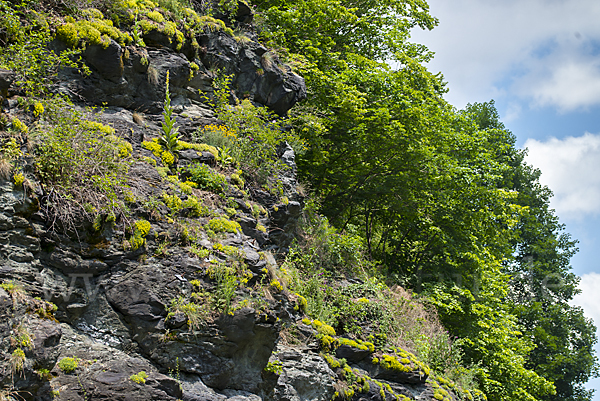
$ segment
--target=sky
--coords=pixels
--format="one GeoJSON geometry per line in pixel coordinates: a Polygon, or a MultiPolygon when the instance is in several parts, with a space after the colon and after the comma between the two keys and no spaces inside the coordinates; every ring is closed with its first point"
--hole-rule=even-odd
{"type": "MultiPolygon", "coordinates": [[[[502,122],[516,135],[518,147],[528,149],[527,162],[542,171],[541,182],[554,192],[551,204],[568,232],[578,241],[579,253],[571,259],[572,270],[582,277],[580,288],[582,292],[572,303],[583,307],[586,315],[600,324],[600,0],[427,0],[431,14],[439,19],[439,25],[433,31],[413,30],[412,41],[426,45],[436,55],[427,68],[434,73],[442,72],[449,89],[445,99],[460,110],[468,103],[495,100],[502,122]]],[[[593,401],[600,401],[600,379],[593,379],[586,386],[597,390],[593,401]]]]}

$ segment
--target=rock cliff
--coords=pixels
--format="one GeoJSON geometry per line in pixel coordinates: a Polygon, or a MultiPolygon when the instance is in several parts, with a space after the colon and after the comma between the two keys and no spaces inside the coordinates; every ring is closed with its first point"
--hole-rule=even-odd
{"type": "MultiPolygon", "coordinates": [[[[284,289],[278,281],[279,262],[294,238],[304,199],[296,190],[294,151],[283,143],[276,156],[289,168],[280,170],[278,191],[272,191],[252,182],[244,183],[235,167],[220,164],[217,189],[190,185],[191,169],[178,178],[160,163],[168,164],[152,146],[161,135],[168,71],[173,109],[182,140],[192,141],[199,129],[220,124],[207,99],[214,97],[216,69],[232,77],[230,101],[245,99],[283,115],[307,94],[303,79],[277,60],[250,30],[242,42],[221,30],[203,31],[177,46],[169,35],[152,28],[142,35],[146,46],[122,45],[111,38],[108,45],[89,44],[82,53],[91,73],[85,77],[72,67],[60,71],[53,91],[68,95],[74,102],[72,110],[88,114],[131,148],[125,196],[130,215],[127,224],[116,224],[107,216],[78,224],[77,233],[48,218],[49,191],[34,180],[35,162],[28,156],[30,141],[15,142],[19,168],[31,179],[25,186],[10,175],[0,179],[0,369],[1,399],[50,400],[284,400],[297,401],[342,398],[360,400],[412,399],[417,400],[458,400],[453,384],[430,375],[429,369],[404,350],[336,336],[332,327],[306,318],[301,297],[284,289]],[[84,108],[90,104],[103,107],[92,111],[84,108]],[[219,303],[219,314],[210,308],[219,303]]],[[[0,72],[0,88],[7,117],[34,124],[34,112],[23,104],[23,96],[9,71],[0,72]]],[[[179,151],[177,165],[206,172],[224,156],[213,147],[189,147],[179,151]]],[[[236,18],[246,24],[251,21],[251,12],[240,7],[236,18]]],[[[50,44],[56,52],[67,48],[67,43],[59,38],[50,44]]],[[[6,149],[11,135],[2,135],[3,145],[6,149]]]]}

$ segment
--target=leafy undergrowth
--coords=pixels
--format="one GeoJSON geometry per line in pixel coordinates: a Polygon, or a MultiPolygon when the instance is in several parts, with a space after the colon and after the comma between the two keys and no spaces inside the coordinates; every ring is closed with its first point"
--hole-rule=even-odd
{"type": "MultiPolygon", "coordinates": [[[[301,323],[313,327],[324,357],[332,368],[347,372],[339,375],[343,389],[337,392],[340,397],[351,398],[353,394],[367,391],[366,382],[378,382],[351,369],[346,362],[335,358],[336,349],[343,345],[370,352],[371,363],[380,365],[385,369],[404,371],[416,371],[418,375],[429,377],[428,382],[434,386],[442,384],[438,393],[442,394],[444,385],[462,400],[487,399],[479,390],[475,379],[476,367],[464,365],[460,342],[453,341],[440,323],[435,310],[425,298],[414,298],[410,292],[399,286],[386,284],[388,279],[365,255],[364,243],[358,236],[340,233],[329,225],[326,218],[316,213],[309,201],[303,216],[299,239],[287,254],[280,268],[273,273],[291,297],[297,297],[297,308],[301,308],[310,319],[305,318],[301,323]]],[[[297,330],[292,326],[288,330],[293,334],[297,330]]],[[[397,395],[390,389],[390,395],[397,395]]]]}

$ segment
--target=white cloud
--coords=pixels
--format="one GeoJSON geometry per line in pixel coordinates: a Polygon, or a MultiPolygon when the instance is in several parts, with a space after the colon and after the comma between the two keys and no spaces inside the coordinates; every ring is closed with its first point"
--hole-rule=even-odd
{"type": "Polygon", "coordinates": [[[558,216],[577,219],[600,214],[600,135],[586,134],[579,137],[551,138],[543,142],[538,140],[528,139],[525,144],[529,151],[526,159],[528,163],[541,170],[540,182],[548,187],[555,193],[551,201],[551,206],[556,209],[558,216]]]}
{"type": "Polygon", "coordinates": [[[574,305],[581,306],[584,310],[586,317],[593,319],[597,326],[600,324],[600,291],[597,290],[600,288],[600,273],[589,273],[582,276],[579,286],[582,292],[574,297],[573,301],[571,303],[574,305]]]}
{"type": "Polygon", "coordinates": [[[430,32],[417,29],[413,31],[413,40],[426,45],[437,54],[429,66],[432,71],[442,71],[451,88],[447,99],[457,107],[463,107],[467,102],[482,101],[506,96],[508,92],[517,94],[534,106],[556,106],[563,112],[600,103],[600,64],[596,59],[594,44],[600,42],[600,2],[592,0],[505,0],[501,2],[488,0],[429,0],[431,13],[440,19],[440,25],[430,32]]]}
{"type": "Polygon", "coordinates": [[[533,80],[525,86],[529,93],[534,99],[537,105],[555,105],[563,112],[571,111],[580,108],[585,108],[591,105],[600,103],[600,61],[596,60],[588,60],[581,62],[569,62],[558,66],[551,72],[551,76],[540,82],[533,80]]]}
{"type": "Polygon", "coordinates": [[[505,114],[502,119],[502,121],[507,122],[507,123],[515,120],[518,119],[521,114],[522,108],[520,104],[514,102],[510,102],[508,106],[505,114]]]}

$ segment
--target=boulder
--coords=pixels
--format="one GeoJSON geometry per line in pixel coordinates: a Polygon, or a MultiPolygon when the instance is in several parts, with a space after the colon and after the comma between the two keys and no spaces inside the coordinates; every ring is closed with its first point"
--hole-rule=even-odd
{"type": "Polygon", "coordinates": [[[16,74],[12,71],[0,68],[0,103],[8,97],[8,91],[10,87],[16,78],[16,74]]]}
{"type": "Polygon", "coordinates": [[[326,401],[330,400],[335,392],[336,375],[329,367],[322,357],[306,349],[297,349],[287,346],[279,345],[276,351],[273,361],[278,360],[281,364],[281,372],[274,387],[272,399],[282,401],[303,401],[307,400],[318,401],[326,401]]]}
{"type": "Polygon", "coordinates": [[[122,48],[118,43],[111,39],[110,40],[110,44],[106,47],[99,45],[91,45],[87,47],[84,52],[84,56],[87,64],[93,67],[100,75],[104,79],[117,83],[121,81],[124,71],[124,66],[122,58],[124,52],[122,48]]]}

